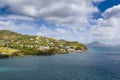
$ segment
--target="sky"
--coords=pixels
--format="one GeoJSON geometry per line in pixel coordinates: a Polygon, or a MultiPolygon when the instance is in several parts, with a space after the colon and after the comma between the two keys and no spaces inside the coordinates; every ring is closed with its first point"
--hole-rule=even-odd
{"type": "Polygon", "coordinates": [[[103,42],[107,44],[120,44],[120,18],[120,0],[0,0],[0,30],[9,30],[20,33],[25,34],[35,35],[42,36],[50,37],[58,39],[63,39],[71,41],[76,41],[84,43],[88,43],[94,41],[98,41],[103,42]]]}

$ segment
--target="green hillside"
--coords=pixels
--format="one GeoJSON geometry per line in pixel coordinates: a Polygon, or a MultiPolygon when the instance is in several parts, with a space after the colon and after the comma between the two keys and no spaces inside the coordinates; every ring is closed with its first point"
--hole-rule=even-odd
{"type": "Polygon", "coordinates": [[[7,52],[3,52],[5,51],[1,50],[1,48],[0,49],[0,53],[8,54],[10,50],[11,48],[11,50],[16,49],[9,55],[12,56],[27,55],[48,55],[59,54],[73,52],[82,52],[87,51],[87,48],[82,44],[76,41],[71,42],[69,41],[62,40],[58,40],[51,38],[39,36],[24,35],[10,31],[6,30],[0,30],[0,47],[4,48],[6,48],[4,49],[9,48],[9,51],[7,52]]]}

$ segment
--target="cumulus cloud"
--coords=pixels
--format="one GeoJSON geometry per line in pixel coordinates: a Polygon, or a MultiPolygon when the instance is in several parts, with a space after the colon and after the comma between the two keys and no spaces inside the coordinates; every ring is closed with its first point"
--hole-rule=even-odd
{"type": "Polygon", "coordinates": [[[0,0],[0,2],[3,6],[4,3],[4,5],[8,5],[10,10],[11,10],[13,14],[14,13],[16,14],[28,16],[36,18],[41,18],[47,21],[48,22],[58,25],[58,24],[61,25],[65,26],[70,24],[71,23],[73,25],[77,24],[77,26],[81,26],[86,24],[87,25],[89,21],[89,18],[91,18],[93,13],[98,12],[97,6],[96,8],[93,4],[94,3],[96,3],[104,0],[49,0],[49,3],[48,0],[0,0]],[[85,21],[83,24],[84,19],[85,21]]]}
{"type": "Polygon", "coordinates": [[[47,36],[48,37],[52,37],[58,39],[63,39],[71,41],[87,42],[92,40],[92,37],[89,33],[89,31],[80,32],[79,30],[69,29],[71,28],[65,28],[59,27],[52,29],[53,28],[49,28],[44,25],[43,24],[40,28],[40,31],[36,34],[38,35],[47,36]]]}
{"type": "Polygon", "coordinates": [[[118,6],[113,6],[113,7],[106,10],[103,14],[103,18],[101,18],[96,21],[97,25],[94,26],[91,30],[92,34],[96,37],[94,37],[95,39],[103,41],[107,43],[116,43],[116,44],[120,43],[119,40],[120,42],[120,34],[119,36],[120,32],[120,21],[119,23],[120,19],[120,5],[116,5],[118,6]]]}
{"type": "Polygon", "coordinates": [[[102,18],[100,18],[96,20],[93,19],[94,14],[99,12],[99,10],[95,5],[94,7],[94,3],[99,3],[105,0],[48,0],[50,1],[46,0],[0,0],[0,8],[5,7],[3,6],[8,6],[8,10],[13,14],[8,16],[2,17],[0,17],[0,29],[4,29],[17,30],[21,29],[22,30],[32,30],[37,31],[39,30],[38,34],[45,36],[54,37],[58,39],[76,40],[79,41],[86,42],[94,40],[103,41],[107,43],[113,43],[111,42],[119,43],[120,37],[118,34],[120,34],[120,26],[119,28],[120,22],[119,24],[120,18],[120,5],[118,5],[108,9],[103,13],[102,14],[102,18]],[[39,26],[34,23],[36,19],[42,20],[45,21],[43,26],[39,25],[39,26]],[[22,21],[28,21],[29,23],[22,22],[19,25],[15,22],[19,20],[22,21]],[[52,28],[47,25],[45,25],[45,23],[49,24],[53,24],[52,28]],[[32,23],[34,24],[30,24],[30,22],[32,23]],[[95,24],[90,24],[93,23],[95,24]],[[40,27],[39,29],[37,28],[40,27]]]}
{"type": "Polygon", "coordinates": [[[20,32],[24,34],[30,33],[29,34],[36,34],[36,31],[38,31],[39,28],[37,26],[36,24],[33,24],[33,23],[26,23],[26,22],[21,22],[21,23],[19,22],[19,23],[18,22],[16,22],[14,20],[0,20],[0,30],[11,30],[11,31],[20,32]],[[20,23],[20,24],[19,24],[20,23]]]}
{"type": "Polygon", "coordinates": [[[34,19],[30,17],[18,15],[9,15],[7,16],[0,16],[0,20],[15,20],[28,21],[34,21],[34,19]]]}
{"type": "Polygon", "coordinates": [[[120,17],[120,5],[115,5],[117,6],[113,6],[113,7],[108,9],[102,14],[104,17],[105,18],[117,17],[115,18],[120,17]]]}
{"type": "Polygon", "coordinates": [[[49,37],[54,37],[58,39],[65,39],[65,37],[68,37],[66,38],[70,40],[73,39],[72,32],[72,31],[61,28],[58,28],[54,29],[48,28],[44,25],[40,27],[40,32],[36,33],[39,35],[47,36],[46,35],[49,37]],[[71,36],[70,37],[70,35],[71,35],[71,36]]]}

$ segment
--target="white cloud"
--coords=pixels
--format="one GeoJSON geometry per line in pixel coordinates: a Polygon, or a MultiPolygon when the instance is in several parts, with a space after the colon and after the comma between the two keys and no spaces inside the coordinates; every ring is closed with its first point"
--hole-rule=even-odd
{"type": "Polygon", "coordinates": [[[34,21],[34,19],[30,17],[17,15],[9,15],[7,16],[0,16],[0,20],[15,20],[28,21],[34,21]]]}
{"type": "Polygon", "coordinates": [[[0,21],[0,30],[8,29],[9,30],[15,30],[19,27],[15,27],[13,22],[9,21],[0,21]]]}
{"type": "Polygon", "coordinates": [[[93,3],[97,3],[102,1],[104,0],[48,0],[50,1],[46,0],[0,0],[0,3],[5,5],[5,4],[9,5],[10,8],[9,8],[13,13],[21,15],[30,16],[36,18],[40,18],[41,20],[41,18],[45,20],[49,23],[52,23],[57,25],[61,25],[65,26],[66,25],[74,27],[73,26],[73,25],[81,27],[84,26],[82,25],[87,26],[89,22],[89,20],[93,15],[93,13],[95,13],[99,11],[98,8],[93,5],[93,3]]]}
{"type": "Polygon", "coordinates": [[[73,39],[73,36],[71,31],[69,30],[67,30],[63,28],[59,28],[53,29],[49,28],[44,25],[40,27],[40,32],[36,33],[39,35],[45,36],[52,37],[59,39],[65,39],[69,40],[73,39]],[[71,35],[71,36],[70,37],[70,35],[71,35]]]}
{"type": "Polygon", "coordinates": [[[92,39],[91,34],[90,36],[88,31],[83,32],[79,32],[79,30],[74,30],[69,28],[65,28],[59,27],[51,29],[53,28],[49,28],[44,25],[40,27],[40,31],[36,34],[38,35],[47,36],[48,37],[52,37],[58,39],[63,39],[71,41],[87,42],[92,40],[91,37],[92,39]]]}
{"type": "Polygon", "coordinates": [[[112,43],[116,44],[120,43],[120,34],[119,36],[120,32],[120,21],[119,23],[120,19],[120,5],[116,5],[118,6],[115,6],[106,10],[103,14],[103,18],[101,18],[96,21],[97,25],[94,26],[91,30],[92,34],[94,35],[94,39],[95,39],[108,43],[112,44],[112,43]]]}
{"type": "Polygon", "coordinates": [[[23,22],[19,24],[16,24],[16,22],[12,20],[7,20],[9,21],[4,20],[6,21],[2,20],[4,21],[0,21],[0,30],[9,30],[17,32],[15,31],[20,32],[21,32],[25,34],[29,33],[30,34],[36,34],[38,30],[38,28],[35,24],[23,22]]]}
{"type": "Polygon", "coordinates": [[[103,14],[104,17],[106,18],[117,17],[115,18],[120,17],[120,5],[115,5],[117,6],[113,6],[113,7],[106,10],[103,14]]]}
{"type": "Polygon", "coordinates": [[[89,22],[94,21],[92,18],[94,13],[99,12],[98,8],[92,4],[94,3],[98,3],[105,0],[0,0],[0,7],[5,6],[6,4],[9,6],[9,10],[13,13],[13,15],[4,17],[0,17],[0,29],[5,29],[16,30],[20,30],[18,29],[24,30],[29,29],[30,31],[35,29],[36,32],[37,26],[38,25],[32,24],[22,23],[18,25],[16,23],[15,25],[15,20],[23,20],[30,21],[36,19],[42,19],[49,23],[55,24],[54,28],[52,28],[48,26],[40,26],[39,33],[40,35],[58,38],[59,39],[63,38],[69,40],[75,40],[85,42],[93,40],[97,40],[106,42],[107,43],[115,42],[116,43],[120,43],[119,41],[120,39],[120,26],[119,28],[120,22],[119,24],[120,18],[120,5],[115,6],[106,10],[102,15],[103,15],[103,18],[100,18],[95,21],[96,24],[94,25],[89,22]],[[6,20],[8,21],[3,21],[6,20]]]}

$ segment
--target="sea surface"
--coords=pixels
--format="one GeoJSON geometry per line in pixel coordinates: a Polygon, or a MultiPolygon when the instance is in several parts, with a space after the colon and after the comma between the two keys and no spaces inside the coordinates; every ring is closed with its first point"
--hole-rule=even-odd
{"type": "Polygon", "coordinates": [[[4,59],[0,59],[0,80],[120,80],[120,48],[116,47],[105,47],[107,48],[101,47],[102,48],[95,47],[97,48],[89,48],[89,51],[86,53],[75,53],[65,54],[61,54],[50,56],[33,56],[17,57],[4,59]]]}

